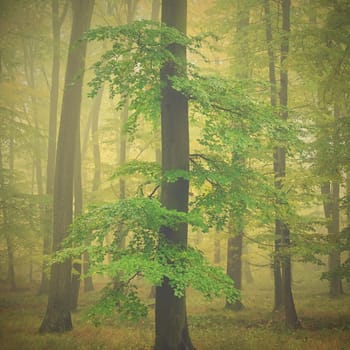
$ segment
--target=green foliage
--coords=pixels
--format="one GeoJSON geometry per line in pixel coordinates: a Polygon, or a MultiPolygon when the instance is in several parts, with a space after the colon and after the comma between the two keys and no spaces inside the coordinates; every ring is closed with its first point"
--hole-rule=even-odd
{"type": "Polygon", "coordinates": [[[137,295],[135,287],[129,289],[128,291],[114,288],[111,284],[103,289],[100,299],[91,307],[89,309],[88,314],[88,318],[95,326],[99,326],[104,321],[114,319],[116,315],[122,320],[137,321],[147,316],[147,306],[142,303],[141,302],[137,295]]]}
{"type": "Polygon", "coordinates": [[[111,180],[122,176],[126,176],[141,175],[147,179],[145,180],[151,180],[155,181],[160,178],[161,168],[159,164],[155,162],[149,162],[136,160],[132,160],[127,162],[122,165],[115,171],[111,177],[111,180]]]}
{"type": "Polygon", "coordinates": [[[125,127],[126,131],[132,136],[137,129],[138,120],[141,115],[158,125],[160,112],[160,83],[159,72],[165,62],[172,61],[178,66],[178,70],[185,74],[187,67],[186,63],[172,54],[168,49],[169,45],[179,45],[186,46],[188,50],[199,55],[198,49],[200,45],[202,37],[188,37],[175,29],[153,21],[141,20],[131,24],[114,27],[98,27],[87,32],[83,40],[92,41],[110,41],[112,46],[102,56],[100,60],[93,65],[95,76],[89,83],[91,89],[90,96],[95,96],[100,88],[106,81],[109,85],[110,98],[120,97],[115,109],[123,108],[128,97],[129,103],[129,117],[125,127]]]}
{"type": "Polygon", "coordinates": [[[194,200],[195,205],[201,207],[206,212],[209,222],[221,226],[228,221],[228,218],[233,216],[238,226],[242,226],[245,219],[249,216],[250,220],[257,219],[268,224],[276,210],[276,199],[279,195],[274,187],[271,171],[263,168],[266,162],[272,162],[272,155],[274,147],[278,146],[287,148],[287,145],[298,145],[297,125],[281,120],[278,116],[278,111],[273,110],[265,104],[252,97],[253,94],[243,82],[230,80],[211,76],[203,77],[198,76],[187,83],[177,78],[175,85],[185,93],[193,104],[194,117],[202,127],[201,135],[197,142],[202,146],[198,153],[191,154],[192,173],[191,177],[195,186],[200,189],[200,194],[194,200]]]}
{"type": "Polygon", "coordinates": [[[109,82],[110,98],[119,97],[116,108],[120,109],[128,98],[131,103],[127,131],[134,135],[141,116],[150,121],[158,122],[161,90],[159,72],[167,61],[174,61],[180,74],[171,78],[173,87],[186,96],[190,102],[191,117],[202,129],[199,139],[200,150],[191,156],[191,171],[175,170],[162,172],[157,164],[138,161],[128,162],[114,172],[112,177],[142,175],[146,184],[154,182],[156,187],[165,182],[174,182],[181,178],[189,180],[198,193],[191,204],[192,211],[186,213],[165,209],[156,198],[141,196],[93,207],[75,221],[71,234],[65,242],[67,248],[58,254],[55,261],[87,251],[91,262],[90,274],[96,273],[118,278],[118,283],[113,284],[113,291],[104,293],[105,302],[95,309],[94,314],[99,310],[110,316],[115,304],[120,309],[120,313],[137,318],[144,315],[144,309],[137,297],[135,279],[142,277],[153,285],[161,285],[166,278],[177,296],[181,297],[190,285],[209,298],[224,295],[232,302],[239,297],[231,281],[220,269],[210,266],[198,250],[169,244],[159,233],[163,227],[175,229],[182,224],[190,225],[197,230],[207,231],[208,226],[221,226],[227,223],[229,217],[235,217],[237,227],[243,226],[246,219],[258,219],[265,223],[286,209],[276,207],[280,193],[276,193],[270,171],[262,171],[264,161],[271,161],[272,149],[277,146],[286,148],[297,145],[296,126],[279,118],[279,111],[272,110],[260,101],[251,97],[258,86],[247,86],[243,82],[202,75],[193,65],[189,65],[173,56],[168,49],[169,45],[181,45],[196,53],[201,44],[198,38],[189,38],[171,28],[148,21],[139,21],[129,25],[114,27],[103,27],[91,30],[84,37],[88,40],[111,40],[112,46],[93,67],[96,76],[90,83],[92,97],[105,82],[109,82]],[[124,249],[119,248],[125,239],[127,244],[124,249]],[[104,263],[110,255],[110,263],[104,263]]]}
{"type": "Polygon", "coordinates": [[[65,242],[66,248],[57,253],[52,262],[53,263],[88,252],[90,259],[90,267],[89,274],[100,274],[118,279],[116,283],[110,285],[104,292],[100,301],[91,312],[94,319],[101,313],[107,318],[112,316],[117,308],[119,316],[132,320],[145,316],[146,308],[138,297],[134,281],[142,277],[152,285],[161,285],[164,279],[167,279],[178,297],[183,296],[185,289],[191,286],[209,298],[225,295],[229,300],[234,301],[238,296],[237,291],[233,289],[233,283],[220,268],[210,266],[202,253],[192,248],[187,249],[169,243],[159,233],[161,227],[175,228],[184,223],[192,225],[199,228],[203,227],[202,219],[197,213],[193,212],[186,213],[164,208],[157,199],[141,197],[126,199],[96,207],[90,208],[87,212],[76,219],[71,232],[65,242]],[[127,236],[127,244],[125,248],[120,248],[120,241],[127,236]]]}

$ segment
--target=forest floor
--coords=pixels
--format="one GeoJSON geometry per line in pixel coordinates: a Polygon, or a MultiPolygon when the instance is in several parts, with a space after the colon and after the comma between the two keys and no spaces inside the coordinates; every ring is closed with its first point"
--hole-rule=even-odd
{"type": "MultiPolygon", "coordinates": [[[[350,350],[350,284],[345,285],[346,295],[336,299],[329,298],[327,294],[327,282],[317,282],[311,285],[307,280],[294,282],[295,302],[302,328],[294,331],[286,329],[280,315],[271,312],[272,302],[271,279],[264,284],[250,283],[243,292],[244,310],[237,312],[223,310],[224,300],[207,301],[193,291],[188,290],[188,316],[191,338],[197,350],[262,350],[266,349],[291,350],[307,349],[324,350],[350,350]]],[[[46,309],[47,296],[36,296],[37,286],[12,292],[5,285],[0,286],[0,349],[5,350],[140,350],[152,349],[154,338],[154,313],[151,306],[148,318],[138,323],[123,322],[116,320],[104,323],[99,327],[94,327],[85,317],[87,308],[97,297],[97,292],[82,293],[78,311],[72,314],[74,329],[64,334],[53,334],[39,335],[38,330],[46,309]]],[[[143,291],[144,295],[148,295],[149,287],[143,291]]],[[[153,304],[154,300],[150,299],[146,303],[153,304]]]]}

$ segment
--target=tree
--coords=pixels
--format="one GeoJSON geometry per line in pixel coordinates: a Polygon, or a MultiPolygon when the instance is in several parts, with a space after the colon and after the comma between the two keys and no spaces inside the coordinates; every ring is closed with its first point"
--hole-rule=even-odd
{"type": "MultiPolygon", "coordinates": [[[[229,224],[229,232],[231,236],[227,241],[227,273],[234,281],[235,288],[241,290],[242,286],[242,254],[244,223],[243,217],[245,213],[245,209],[243,207],[238,216],[236,213],[232,212],[229,224]]],[[[248,38],[244,38],[240,40],[239,52],[237,55],[237,59],[236,63],[238,66],[236,72],[237,79],[248,79],[249,75],[249,63],[246,62],[248,55],[247,44],[248,38]]],[[[244,37],[248,26],[249,26],[249,9],[242,3],[238,0],[237,5],[237,34],[244,37]]],[[[226,303],[226,308],[237,311],[242,309],[243,305],[241,300],[237,300],[234,304],[226,303]]],[[[245,161],[244,156],[238,156],[232,153],[232,163],[240,163],[240,166],[244,167],[245,161]]],[[[236,182],[232,187],[232,192],[235,192],[235,187],[240,185],[236,182]]]]}
{"type": "MultiPolygon", "coordinates": [[[[58,107],[59,85],[60,63],[60,30],[68,9],[69,1],[67,0],[60,16],[59,13],[59,4],[58,0],[52,0],[52,32],[53,36],[52,41],[53,56],[52,57],[52,67],[50,93],[49,122],[48,145],[46,175],[46,193],[49,197],[45,212],[45,223],[43,235],[43,252],[44,256],[50,254],[52,241],[52,205],[53,185],[55,162],[57,131],[57,113],[58,107]]],[[[39,294],[47,293],[49,286],[49,280],[45,270],[46,264],[43,263],[41,282],[39,290],[39,294]]]]}
{"type": "MultiPolygon", "coordinates": [[[[157,346],[192,346],[188,334],[185,299],[185,291],[187,287],[192,286],[208,298],[215,296],[224,295],[233,302],[238,296],[232,285],[232,280],[226,276],[220,268],[210,266],[201,252],[187,246],[187,225],[190,224],[198,229],[207,229],[198,211],[188,212],[188,134],[184,136],[187,146],[182,141],[180,156],[187,155],[186,159],[179,159],[173,148],[174,139],[169,125],[165,124],[166,128],[164,132],[169,138],[165,148],[167,152],[172,151],[171,161],[161,174],[159,164],[137,161],[126,163],[114,173],[113,178],[138,173],[145,174],[148,184],[155,181],[155,186],[147,196],[143,191],[138,191],[135,197],[120,199],[90,208],[74,222],[71,233],[65,241],[65,249],[55,254],[55,262],[63,262],[68,257],[73,257],[89,251],[91,262],[91,273],[105,274],[113,279],[118,275],[118,284],[110,282],[102,292],[102,297],[90,314],[94,322],[100,322],[101,317],[110,317],[117,312],[119,317],[137,319],[147,314],[147,306],[139,299],[137,287],[134,282],[136,277],[142,277],[152,285],[158,286],[157,346]],[[162,199],[167,206],[163,204],[154,196],[158,188],[162,183],[165,190],[162,199]],[[168,314],[169,303],[181,318],[168,314]],[[129,233],[127,244],[122,248],[119,243],[129,233]],[[112,254],[112,259],[106,264],[107,255],[112,254]],[[104,239],[113,233],[113,241],[104,239]],[[170,325],[177,325],[171,329],[170,339],[168,333],[170,325]],[[163,317],[168,324],[159,325],[163,317]],[[124,230],[117,230],[122,224],[124,230]]],[[[196,52],[201,39],[197,37],[189,38],[172,26],[148,21],[136,21],[132,23],[116,27],[100,27],[89,31],[84,38],[88,40],[111,40],[113,44],[112,48],[106,51],[94,65],[95,76],[90,83],[92,90],[90,95],[94,97],[105,82],[109,82],[110,97],[120,96],[116,109],[123,109],[126,97],[125,92],[127,87],[129,106],[128,132],[134,137],[139,118],[143,117],[148,122],[158,121],[160,105],[160,80],[166,78],[166,85],[163,85],[163,96],[172,97],[170,105],[181,106],[181,114],[182,128],[176,123],[177,132],[188,126],[187,109],[188,90],[195,81],[187,77],[187,63],[183,56],[174,55],[174,50],[183,50],[187,45],[192,52],[196,52]],[[175,75],[167,76],[168,70],[175,75]]],[[[192,78],[198,78],[191,65],[192,78]]],[[[169,106],[167,102],[163,107],[164,114],[169,106]]],[[[193,92],[200,95],[201,86],[197,92],[195,86],[193,92]]]]}
{"type": "MultiPolygon", "coordinates": [[[[53,252],[60,250],[63,239],[67,236],[67,230],[72,221],[74,167],[77,143],[77,133],[79,129],[83,71],[87,43],[83,42],[77,47],[73,47],[89,27],[94,1],[72,0],[73,20],[70,41],[70,51],[68,56],[65,79],[65,86],[63,97],[56,161],[54,192],[53,244],[53,252]]],[[[47,308],[45,316],[40,327],[40,332],[62,332],[72,329],[72,324],[70,312],[71,302],[71,262],[69,258],[65,262],[54,263],[51,267],[51,273],[47,308]]]]}
{"type": "MultiPolygon", "coordinates": [[[[269,80],[270,86],[270,103],[273,108],[276,108],[277,104],[277,96],[278,98],[277,90],[276,69],[275,60],[276,60],[274,51],[273,46],[273,33],[271,20],[270,1],[268,0],[264,0],[265,23],[266,41],[267,45],[268,61],[269,80]]],[[[273,266],[274,280],[274,310],[276,311],[280,310],[283,304],[282,299],[282,281],[280,261],[279,255],[280,253],[280,232],[277,231],[278,226],[279,225],[275,224],[275,234],[276,236],[274,244],[273,266]]],[[[278,158],[277,151],[278,153],[277,147],[274,151],[274,159],[278,158]]],[[[278,187],[278,183],[275,183],[275,186],[278,187]]],[[[278,169],[275,169],[276,174],[278,169]]]]}
{"type": "MultiPolygon", "coordinates": [[[[187,99],[183,94],[172,87],[171,78],[177,75],[182,75],[186,72],[179,71],[174,62],[169,61],[165,63],[161,70],[161,82],[162,86],[161,95],[161,128],[162,168],[163,172],[180,169],[186,172],[189,170],[189,140],[188,107],[187,99]]],[[[175,296],[173,288],[169,285],[169,280],[165,278],[161,286],[156,288],[156,304],[155,308],[156,328],[155,350],[187,350],[194,349],[188,332],[185,295],[181,297],[175,296]]],[[[184,212],[188,212],[188,200],[189,184],[187,179],[181,178],[174,182],[161,184],[161,202],[166,208],[184,212]]],[[[162,0],[162,22],[169,26],[177,29],[186,34],[187,9],[187,0],[181,0],[176,2],[169,0],[162,0]]],[[[183,223],[176,228],[162,227],[161,232],[171,244],[187,247],[187,224],[183,223]]],[[[172,44],[168,50],[177,58],[186,59],[186,47],[172,44]]]]}
{"type": "Polygon", "coordinates": [[[6,171],[3,162],[2,147],[2,143],[0,146],[0,180],[2,221],[3,228],[5,229],[5,235],[7,250],[7,279],[10,284],[12,290],[15,290],[17,286],[16,281],[15,273],[14,256],[15,248],[14,250],[13,228],[13,219],[10,212],[10,202],[8,198],[9,193],[11,193],[13,185],[13,163],[14,159],[13,146],[13,140],[14,139],[10,138],[9,143],[9,171],[8,178],[5,177],[6,171]]]}
{"type": "Polygon", "coordinates": [[[311,105],[307,112],[313,127],[314,142],[310,144],[315,155],[310,155],[312,174],[321,190],[321,198],[323,202],[326,229],[328,233],[326,252],[328,256],[328,271],[324,273],[323,277],[329,279],[329,294],[334,297],[342,295],[342,278],[347,274],[345,265],[341,263],[341,252],[349,248],[341,242],[347,241],[347,229],[342,229],[339,218],[341,211],[341,203],[349,203],[341,197],[342,193],[339,189],[345,184],[345,175],[349,168],[349,149],[348,145],[349,135],[349,111],[347,102],[349,91],[349,54],[349,46],[347,38],[349,34],[349,4],[345,1],[315,3],[310,1],[305,8],[311,15],[297,38],[299,40],[295,46],[298,50],[295,68],[303,78],[310,95],[311,105]],[[300,44],[306,37],[308,38],[308,50],[302,49],[300,44]]]}
{"type": "MultiPolygon", "coordinates": [[[[291,245],[290,238],[290,231],[287,223],[283,222],[283,218],[277,217],[276,220],[276,235],[281,236],[281,248],[284,249],[281,260],[282,278],[282,300],[284,304],[285,312],[285,321],[287,326],[291,328],[295,328],[299,327],[299,323],[294,303],[292,291],[291,258],[289,250],[291,245]]],[[[280,106],[282,109],[282,119],[286,120],[288,117],[288,69],[286,63],[289,52],[290,16],[290,0],[282,0],[282,30],[281,53],[280,62],[281,66],[280,73],[280,106]]],[[[278,190],[282,190],[282,181],[285,176],[286,168],[286,149],[278,147],[275,152],[274,159],[275,183],[278,190]]]]}

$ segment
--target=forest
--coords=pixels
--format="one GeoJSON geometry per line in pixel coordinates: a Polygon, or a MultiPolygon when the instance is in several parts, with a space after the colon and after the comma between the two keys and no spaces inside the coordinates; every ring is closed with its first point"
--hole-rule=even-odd
{"type": "Polygon", "coordinates": [[[350,0],[0,0],[0,348],[6,350],[128,350],[216,350],[291,349],[350,350],[350,42],[350,0]]]}

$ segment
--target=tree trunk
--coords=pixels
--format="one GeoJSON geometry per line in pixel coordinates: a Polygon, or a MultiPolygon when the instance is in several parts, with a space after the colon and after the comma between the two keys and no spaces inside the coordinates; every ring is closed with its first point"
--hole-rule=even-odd
{"type": "MultiPolygon", "coordinates": [[[[7,252],[7,280],[10,284],[11,290],[16,290],[17,287],[16,282],[15,274],[14,257],[14,245],[11,229],[11,216],[9,212],[8,208],[6,204],[6,198],[3,198],[5,204],[1,205],[3,225],[5,233],[6,244],[7,252]]],[[[11,138],[9,141],[9,168],[10,178],[8,186],[11,187],[12,185],[12,178],[14,162],[13,144],[13,140],[11,138]]],[[[3,159],[1,145],[0,143],[0,188],[3,193],[5,193],[6,189],[4,174],[3,159]]]]}
{"type": "MultiPolygon", "coordinates": [[[[243,271],[242,275],[244,276],[247,283],[248,284],[252,283],[254,282],[254,278],[252,272],[250,263],[246,258],[244,262],[243,260],[243,265],[242,269],[243,271]]],[[[244,256],[245,254],[247,257],[249,252],[248,245],[249,244],[243,244],[242,252],[244,256]]]]}
{"type": "Polygon", "coordinates": [[[91,126],[92,142],[93,148],[94,170],[94,174],[92,187],[92,191],[97,191],[100,186],[101,182],[101,164],[100,147],[98,134],[99,114],[100,108],[101,106],[104,87],[102,86],[99,91],[94,101],[91,113],[92,115],[91,126]]]}
{"type": "MultiPolygon", "coordinates": [[[[325,182],[321,187],[321,192],[324,197],[323,201],[324,211],[325,216],[328,221],[327,228],[328,234],[332,243],[336,243],[339,232],[340,225],[339,208],[339,183],[333,182],[332,184],[329,182],[325,182]]],[[[335,274],[331,274],[329,284],[329,293],[331,297],[338,297],[343,294],[342,280],[335,274]]],[[[330,272],[335,271],[340,268],[341,263],[339,250],[334,250],[329,254],[328,259],[328,268],[330,272]]]]}
{"type": "MultiPolygon", "coordinates": [[[[159,22],[159,19],[161,4],[160,0],[153,0],[152,3],[151,20],[159,22]]],[[[158,145],[155,150],[155,161],[160,164],[161,164],[161,151],[158,145]]],[[[156,287],[152,286],[149,293],[148,297],[154,299],[156,296],[156,287]]],[[[159,134],[157,133],[155,136],[157,140],[157,146],[158,144],[158,139],[159,134]]]]}
{"type": "Polygon", "coordinates": [[[6,236],[7,253],[8,263],[7,276],[7,280],[9,283],[13,292],[17,288],[15,276],[14,259],[14,246],[13,241],[9,233],[7,233],[6,236]]]}
{"type": "MultiPolygon", "coordinates": [[[[283,247],[285,252],[283,255],[281,264],[282,272],[282,289],[283,295],[282,299],[284,304],[286,326],[293,329],[297,328],[300,326],[296,312],[292,290],[291,259],[289,251],[290,245],[290,233],[289,228],[285,223],[281,222],[281,247],[283,247]]],[[[281,52],[280,85],[280,105],[283,110],[282,113],[282,117],[285,121],[288,117],[288,69],[286,66],[286,60],[289,54],[290,17],[290,0],[282,0],[282,28],[283,32],[281,44],[281,52]]],[[[278,164],[276,164],[277,169],[277,181],[280,182],[281,178],[285,177],[286,163],[286,152],[284,148],[280,148],[279,151],[278,164]]],[[[279,182],[279,188],[282,188],[282,184],[279,182]]]]}
{"type": "MultiPolygon", "coordinates": [[[[186,97],[172,88],[169,77],[179,74],[173,62],[167,62],[161,69],[162,92],[161,111],[162,159],[162,170],[167,171],[176,169],[189,170],[189,136],[188,113],[188,103],[186,97]]],[[[194,350],[188,331],[186,307],[186,297],[176,297],[166,277],[161,286],[156,288],[156,295],[155,318],[156,323],[155,332],[155,350],[194,350]]],[[[184,212],[188,212],[188,198],[189,184],[187,179],[179,179],[172,183],[163,183],[161,190],[161,202],[167,208],[184,212]]],[[[181,31],[186,34],[187,8],[187,0],[174,1],[170,0],[162,0],[162,22],[181,31]]],[[[167,239],[170,244],[187,246],[187,224],[181,224],[175,229],[164,227],[160,231],[167,239]]],[[[168,48],[176,57],[186,59],[186,47],[172,44],[168,48]]]]}
{"type": "MultiPolygon", "coordinates": [[[[92,144],[93,148],[94,170],[94,174],[92,184],[92,190],[93,192],[98,190],[100,186],[101,182],[101,166],[100,147],[98,133],[98,129],[100,110],[103,96],[104,86],[102,86],[93,101],[92,105],[84,131],[83,136],[82,148],[81,153],[81,163],[83,160],[86,152],[90,128],[91,126],[92,144]]],[[[91,276],[89,276],[84,278],[84,291],[87,292],[94,290],[93,281],[91,276]]],[[[82,266],[84,276],[89,272],[89,254],[84,252],[83,257],[83,264],[82,266]]]]}
{"type": "MultiPolygon", "coordinates": [[[[234,283],[234,287],[239,290],[241,290],[242,284],[242,259],[241,261],[242,253],[242,239],[243,237],[241,233],[238,233],[228,239],[227,246],[227,275],[233,279],[234,283]]],[[[241,300],[237,299],[233,304],[226,302],[225,308],[230,310],[237,311],[243,309],[243,305],[241,300]]],[[[232,228],[230,231],[231,234],[235,232],[232,228]]],[[[231,222],[231,228],[233,225],[231,222]]]]}
{"type": "MultiPolygon", "coordinates": [[[[242,285],[242,246],[244,225],[243,220],[243,214],[238,214],[231,211],[231,215],[229,227],[229,233],[231,236],[227,242],[227,274],[233,279],[235,288],[241,291],[242,285]]],[[[245,36],[245,30],[249,25],[250,15],[246,3],[238,0],[237,5],[238,20],[237,29],[237,35],[242,37],[240,42],[247,40],[245,36]]],[[[235,74],[237,79],[247,79],[249,76],[249,62],[246,61],[249,54],[246,43],[240,45],[236,61],[238,65],[238,68],[235,74]]],[[[232,154],[232,163],[233,167],[238,166],[244,167],[245,163],[245,159],[242,155],[232,154]]],[[[243,306],[242,301],[237,299],[233,305],[226,302],[225,308],[236,311],[242,310],[243,306]]],[[[231,191],[233,192],[239,189],[240,184],[233,184],[231,191]]],[[[245,208],[242,209],[241,213],[244,213],[245,208]]]]}
{"type": "MultiPolygon", "coordinates": [[[[81,104],[83,71],[85,63],[86,42],[82,42],[79,46],[69,51],[66,72],[61,115],[60,128],[57,149],[54,190],[53,244],[53,252],[59,251],[63,240],[67,235],[68,226],[72,223],[73,209],[73,196],[74,166],[81,104]]],[[[68,258],[65,262],[52,264],[47,308],[46,313],[40,328],[40,332],[64,332],[72,329],[72,324],[70,311],[71,307],[71,262],[68,258]]],[[[93,0],[72,0],[73,18],[70,42],[70,49],[89,27],[93,6],[93,0]]]]}
{"type": "MultiPolygon", "coordinates": [[[[68,8],[68,1],[66,1],[64,10],[60,19],[59,12],[59,0],[52,0],[52,16],[53,48],[53,58],[52,65],[50,97],[49,124],[48,145],[46,177],[46,192],[48,199],[45,209],[45,219],[44,223],[45,227],[43,233],[43,254],[44,258],[50,254],[52,247],[52,226],[53,208],[52,204],[53,190],[54,185],[53,181],[55,172],[55,160],[57,131],[57,115],[58,107],[59,85],[60,63],[60,29],[68,8]]],[[[39,290],[39,294],[44,294],[48,293],[49,285],[49,280],[47,274],[45,273],[46,263],[43,261],[41,281],[39,290]]]]}
{"type": "MultiPolygon", "coordinates": [[[[126,136],[124,130],[124,126],[127,121],[128,117],[128,99],[126,99],[126,103],[121,113],[120,124],[120,131],[119,136],[120,140],[119,147],[119,166],[121,166],[125,163],[126,159],[126,136]]],[[[119,181],[119,198],[121,199],[125,199],[126,197],[126,186],[125,179],[121,177],[119,181]]]]}
{"type": "MultiPolygon", "coordinates": [[[[277,86],[275,62],[275,56],[273,48],[273,39],[271,19],[270,3],[269,0],[264,0],[265,24],[266,39],[269,64],[270,99],[270,104],[274,109],[277,105],[277,86]]],[[[275,236],[273,262],[274,290],[274,311],[279,311],[282,307],[282,280],[280,258],[280,240],[281,234],[280,223],[276,219],[275,228],[275,236]]],[[[280,157],[280,149],[276,148],[274,151],[274,171],[275,177],[277,177],[278,171],[278,160],[280,157]]],[[[280,182],[275,180],[275,187],[277,188],[281,186],[280,182]]]]}
{"type": "MultiPolygon", "coordinates": [[[[29,109],[28,116],[31,115],[34,123],[34,125],[37,135],[33,139],[33,169],[35,174],[37,189],[37,193],[40,199],[38,207],[39,211],[39,223],[40,231],[43,235],[45,241],[46,231],[46,209],[43,203],[44,187],[42,171],[42,159],[41,155],[42,149],[38,116],[37,105],[37,100],[35,96],[31,94],[30,98],[31,102],[31,114],[29,109]]],[[[34,91],[36,86],[35,81],[34,67],[35,61],[35,47],[33,48],[34,45],[30,42],[23,40],[23,45],[25,74],[28,86],[34,91]]]]}
{"type": "MultiPolygon", "coordinates": [[[[74,217],[78,216],[82,213],[83,207],[83,192],[82,188],[81,165],[81,160],[80,137],[80,126],[78,125],[77,137],[76,154],[75,160],[74,179],[74,217]]],[[[77,257],[79,261],[73,261],[72,268],[72,283],[71,306],[71,310],[76,311],[78,304],[80,285],[81,271],[82,273],[81,257],[77,257]]]]}

